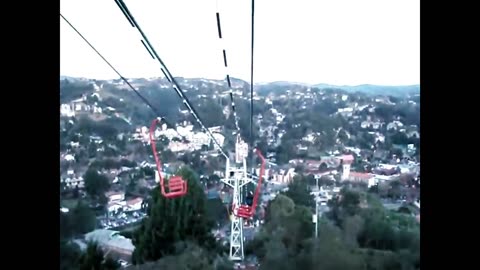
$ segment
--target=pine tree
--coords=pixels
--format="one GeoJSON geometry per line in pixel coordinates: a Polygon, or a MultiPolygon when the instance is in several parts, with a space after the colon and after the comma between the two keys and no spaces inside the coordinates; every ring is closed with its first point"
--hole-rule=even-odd
{"type": "Polygon", "coordinates": [[[213,222],[208,218],[206,208],[206,197],[200,184],[198,177],[194,172],[187,168],[182,168],[178,173],[188,184],[188,192],[185,196],[173,199],[164,198],[161,194],[159,188],[153,189],[152,200],[148,210],[149,216],[142,223],[140,227],[133,235],[133,243],[135,247],[132,260],[134,264],[140,264],[147,261],[155,261],[167,255],[173,255],[176,253],[175,244],[181,241],[191,241],[208,250],[217,248],[215,241],[210,232],[213,227],[213,222]]]}

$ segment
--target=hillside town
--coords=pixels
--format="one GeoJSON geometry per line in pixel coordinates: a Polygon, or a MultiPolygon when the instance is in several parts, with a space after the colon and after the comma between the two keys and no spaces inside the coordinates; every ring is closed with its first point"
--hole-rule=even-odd
{"type": "MultiPolygon", "coordinates": [[[[295,181],[305,181],[312,196],[320,207],[319,214],[330,212],[329,201],[334,200],[345,186],[361,187],[366,191],[379,194],[385,207],[397,209],[407,206],[412,209],[411,213],[419,222],[420,184],[418,95],[401,97],[383,96],[371,96],[334,89],[321,89],[295,85],[281,87],[261,85],[254,94],[259,108],[254,117],[256,144],[265,154],[267,165],[264,175],[266,182],[262,192],[260,209],[253,219],[244,221],[244,235],[247,242],[253,240],[265,222],[265,215],[269,202],[287,191],[295,181]]],[[[149,132],[151,119],[140,116],[141,102],[132,98],[122,82],[70,78],[62,80],[61,129],[60,175],[61,213],[73,212],[82,201],[95,212],[95,226],[74,240],[84,249],[93,238],[125,267],[131,264],[131,257],[135,247],[130,239],[119,232],[134,231],[148,214],[153,190],[158,187],[160,179],[150,146],[149,132]]],[[[209,135],[194,125],[186,110],[166,108],[167,118],[177,119],[174,128],[164,123],[155,129],[154,136],[163,160],[162,176],[169,177],[186,165],[196,171],[208,201],[218,200],[223,206],[224,217],[231,216],[232,191],[219,180],[225,177],[225,165],[209,135]]],[[[182,79],[185,89],[196,94],[193,99],[202,115],[212,123],[207,127],[221,146],[234,145],[234,128],[228,122],[231,113],[223,81],[182,79]]],[[[153,98],[160,93],[166,93],[166,82],[160,79],[130,81],[153,98]],[[153,84],[155,91],[148,90],[153,84]]],[[[230,229],[228,218],[221,218],[211,232],[224,247],[228,245],[230,229]]],[[[242,102],[248,102],[244,84],[236,81],[234,94],[241,109],[242,102]]],[[[243,266],[254,267],[255,263],[247,263],[243,266]]],[[[261,174],[258,167],[255,175],[261,174]]]]}

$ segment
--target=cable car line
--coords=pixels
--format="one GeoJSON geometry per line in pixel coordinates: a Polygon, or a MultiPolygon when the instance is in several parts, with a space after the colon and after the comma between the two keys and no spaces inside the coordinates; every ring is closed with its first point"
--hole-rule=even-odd
{"type": "Polygon", "coordinates": [[[215,138],[210,130],[206,128],[202,121],[200,117],[183,91],[167,67],[149,41],[147,37],[139,25],[134,18],[126,5],[123,0],[115,0],[120,9],[132,26],[138,30],[142,37],[144,41],[145,46],[156,58],[160,64],[162,71],[166,76],[167,80],[171,81],[174,89],[180,97],[185,105],[201,127],[209,136],[210,138],[218,148],[218,150],[224,157],[228,159],[227,155],[221,146],[215,138]]]}
{"type": "Polygon", "coordinates": [[[176,129],[176,127],[169,122],[165,117],[162,117],[158,110],[142,95],[139,92],[139,91],[134,88],[126,78],[122,76],[118,70],[95,48],[73,25],[61,14],[60,13],[61,18],[84,40],[104,61],[128,86],[132,89],[143,102],[147,104],[147,105],[154,113],[158,118],[159,116],[166,125],[174,129],[175,131],[183,141],[187,141],[185,137],[180,134],[176,129]]]}

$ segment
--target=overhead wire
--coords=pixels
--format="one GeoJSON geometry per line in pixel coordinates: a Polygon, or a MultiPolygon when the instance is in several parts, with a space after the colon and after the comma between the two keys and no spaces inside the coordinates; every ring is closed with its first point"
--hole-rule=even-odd
{"type": "Polygon", "coordinates": [[[64,17],[61,13],[60,16],[78,35],[92,48],[109,67],[126,83],[149,108],[153,111],[155,115],[161,119],[166,125],[174,129],[179,136],[182,140],[187,141],[185,137],[180,134],[176,129],[176,127],[169,122],[165,117],[161,116],[159,112],[144,96],[140,94],[138,90],[136,90],[126,78],[120,74],[120,72],[101,54],[83,35],[64,17]]]}
{"type": "MultiPolygon", "coordinates": [[[[226,79],[229,91],[230,100],[231,100],[232,113],[234,117],[235,127],[238,135],[239,133],[240,135],[240,129],[237,115],[236,110],[233,94],[233,89],[231,84],[230,75],[228,69],[227,55],[225,46],[223,46],[222,51],[223,56],[223,60],[226,73],[226,79]]],[[[218,2],[220,0],[216,0],[216,17],[217,25],[219,40],[224,42],[222,43],[225,44],[225,39],[223,34],[222,36],[222,30],[221,26],[220,13],[218,2]]]]}
{"type": "MultiPolygon", "coordinates": [[[[251,55],[250,76],[250,143],[252,150],[255,146],[254,144],[253,123],[253,89],[254,83],[253,79],[254,71],[254,12],[255,2],[256,1],[252,0],[251,5],[251,55]]],[[[253,174],[254,168],[254,156],[252,152],[251,159],[251,168],[253,174]]]]}
{"type": "Polygon", "coordinates": [[[224,157],[228,159],[228,157],[222,147],[215,138],[210,130],[206,128],[197,112],[194,108],[173,76],[170,72],[165,64],[161,59],[149,41],[147,37],[131,13],[126,5],[123,0],[114,0],[131,25],[138,30],[144,40],[140,40],[152,58],[158,60],[161,66],[161,70],[166,78],[172,85],[174,89],[179,96],[182,100],[182,101],[201,127],[208,135],[213,142],[218,148],[218,150],[224,157]]]}

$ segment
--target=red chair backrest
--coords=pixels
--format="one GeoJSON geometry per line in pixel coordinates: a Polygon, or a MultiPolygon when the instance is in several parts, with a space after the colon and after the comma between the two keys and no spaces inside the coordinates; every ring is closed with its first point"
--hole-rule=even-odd
{"type": "Polygon", "coordinates": [[[169,192],[174,192],[183,191],[185,182],[180,176],[174,176],[170,178],[168,182],[168,186],[169,192]]]}

